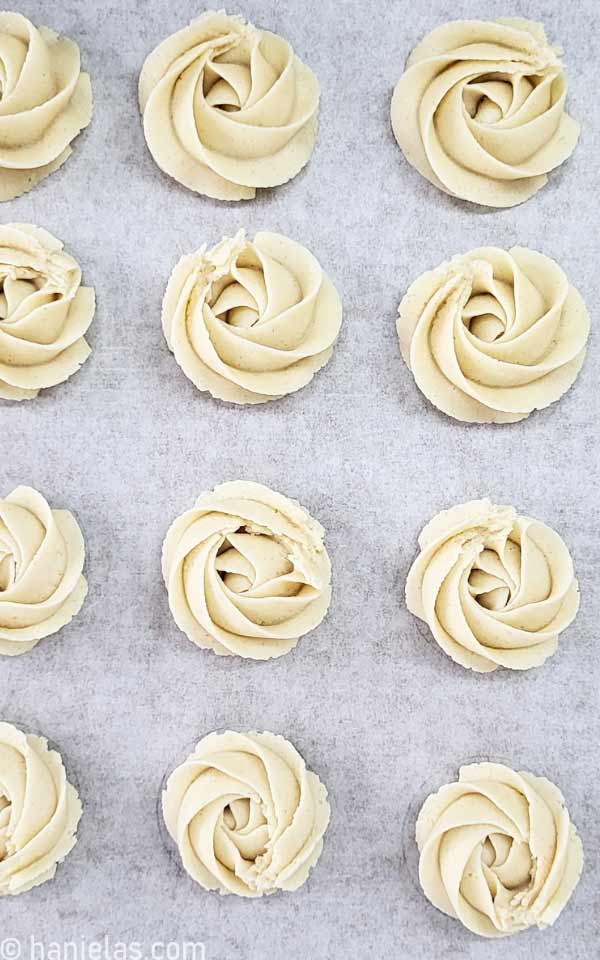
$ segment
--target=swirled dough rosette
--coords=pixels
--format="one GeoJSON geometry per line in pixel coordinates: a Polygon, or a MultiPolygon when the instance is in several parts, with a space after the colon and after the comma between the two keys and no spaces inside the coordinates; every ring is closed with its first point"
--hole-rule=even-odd
{"type": "Polygon", "coordinates": [[[565,111],[567,83],[558,52],[548,42],[542,24],[520,19],[504,19],[496,21],[453,21],[435,29],[411,52],[405,72],[395,88],[391,108],[393,132],[408,161],[435,186],[461,199],[493,207],[509,207],[527,200],[547,182],[547,174],[570,156],[578,140],[579,126],[565,111]]]}
{"type": "Polygon", "coordinates": [[[163,547],[162,567],[171,611],[178,626],[197,645],[223,655],[233,654],[259,660],[282,656],[295,646],[299,638],[317,626],[326,614],[331,596],[331,566],[323,541],[324,530],[298,503],[258,483],[237,481],[222,484],[199,497],[194,508],[175,520],[168,532],[163,547]]]}
{"type": "Polygon", "coordinates": [[[314,257],[306,248],[284,236],[262,231],[250,242],[241,229],[234,238],[224,240],[208,251],[205,247],[181,259],[171,274],[163,302],[162,321],[166,340],[178,363],[190,380],[201,390],[207,390],[216,398],[239,404],[260,403],[279,398],[304,386],[329,359],[341,325],[342,307],[337,291],[314,257]]]}
{"type": "Polygon", "coordinates": [[[35,397],[41,388],[51,387],[68,379],[85,362],[91,351],[84,337],[95,312],[95,296],[92,288],[81,286],[81,269],[75,260],[63,250],[62,243],[46,231],[29,224],[12,223],[0,226],[0,399],[23,400],[35,397]]]}
{"type": "Polygon", "coordinates": [[[280,890],[293,891],[302,885],[321,854],[324,834],[331,816],[326,789],[315,774],[307,769],[304,761],[292,744],[282,737],[266,732],[239,733],[228,731],[222,734],[212,733],[199,742],[194,752],[169,777],[163,796],[163,812],[168,831],[178,847],[183,864],[189,875],[205,889],[247,897],[257,897],[280,890]]]}
{"type": "Polygon", "coordinates": [[[59,37],[53,30],[42,26],[37,28],[25,17],[17,13],[0,11],[0,201],[10,200],[27,191],[61,166],[70,155],[72,141],[90,122],[92,114],[92,96],[89,75],[81,72],[79,47],[71,40],[59,37]]]}
{"type": "Polygon", "coordinates": [[[461,767],[458,781],[444,786],[425,801],[417,820],[416,839],[420,854],[419,877],[424,893],[434,906],[480,936],[493,938],[507,936],[533,926],[544,928],[554,923],[572,894],[581,874],[583,862],[582,844],[566,808],[562,794],[549,780],[524,772],[516,772],[504,765],[486,762],[461,767]]]}
{"type": "Polygon", "coordinates": [[[537,252],[517,246],[507,251],[489,246],[467,252],[420,276],[411,286],[400,304],[397,328],[402,355],[421,391],[439,410],[456,419],[469,422],[513,423],[558,400],[573,384],[584,360],[591,319],[580,295],[553,260],[537,252]]]}
{"type": "Polygon", "coordinates": [[[501,666],[517,670],[538,666],[556,651],[559,634],[574,620],[579,604],[579,592],[569,551],[559,535],[541,522],[518,514],[512,507],[495,505],[486,499],[469,502],[442,512],[430,521],[419,536],[420,553],[410,569],[406,586],[406,600],[409,611],[427,623],[440,647],[456,662],[477,672],[490,672],[501,666]]]}
{"type": "Polygon", "coordinates": [[[21,894],[54,877],[58,863],[62,861],[75,845],[77,828],[82,810],[76,790],[68,781],[60,753],[49,749],[45,738],[26,734],[9,723],[0,722],[0,896],[21,894]]]}
{"type": "Polygon", "coordinates": [[[248,24],[240,17],[220,12],[207,12],[161,43],[147,58],[140,75],[139,100],[147,144],[157,165],[187,188],[216,199],[234,201],[254,198],[257,188],[278,186],[294,177],[308,161],[315,145],[320,87],[313,73],[294,53],[287,40],[248,24]]]}
{"type": "Polygon", "coordinates": [[[30,487],[19,486],[0,502],[0,654],[14,656],[31,650],[39,640],[57,632],[79,612],[87,592],[87,584],[82,572],[84,561],[84,542],[79,526],[71,513],[66,510],[51,509],[42,495],[30,487]]]}

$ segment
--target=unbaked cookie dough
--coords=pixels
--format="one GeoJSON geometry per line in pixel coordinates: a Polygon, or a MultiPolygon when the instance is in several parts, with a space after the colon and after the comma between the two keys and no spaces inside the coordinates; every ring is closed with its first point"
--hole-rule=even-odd
{"type": "Polygon", "coordinates": [[[326,789],[315,773],[307,770],[304,760],[290,742],[271,733],[240,733],[229,731],[209,734],[198,743],[193,753],[170,776],[162,797],[164,818],[169,832],[178,847],[184,868],[193,879],[205,889],[251,898],[273,893],[279,890],[294,891],[302,885],[321,854],[324,834],[331,816],[326,789]]]}
{"type": "Polygon", "coordinates": [[[19,486],[0,502],[0,654],[15,656],[31,650],[39,640],[57,632],[79,612],[87,592],[87,583],[82,574],[84,562],[84,543],[81,531],[73,515],[65,509],[51,509],[44,497],[31,487],[19,486]]]}
{"type": "Polygon", "coordinates": [[[419,875],[423,891],[432,904],[448,916],[459,920],[469,931],[484,937],[504,937],[535,926],[541,929],[553,924],[568,901],[579,880],[583,864],[583,851],[581,841],[570,819],[562,794],[549,780],[524,772],[517,772],[501,764],[485,762],[462,766],[458,781],[444,786],[425,801],[417,820],[416,839],[420,854],[419,875]]]}
{"type": "Polygon", "coordinates": [[[62,861],[75,845],[77,828],[82,810],[77,791],[68,781],[61,757],[56,751],[49,749],[46,738],[26,734],[8,722],[0,722],[0,896],[21,894],[54,877],[58,863],[62,861]]]}
{"type": "Polygon", "coordinates": [[[218,654],[261,660],[282,656],[291,650],[302,636],[317,626],[325,616],[331,597],[331,564],[323,542],[324,529],[296,502],[258,483],[235,481],[222,484],[200,496],[192,509],[175,520],[168,532],[163,545],[162,566],[171,611],[178,626],[193,642],[218,654]]]}
{"type": "Polygon", "coordinates": [[[409,611],[428,624],[437,643],[454,661],[477,672],[490,672],[501,666],[521,671],[539,665],[556,651],[559,635],[574,619],[579,605],[579,592],[569,551],[558,534],[541,522],[518,514],[510,506],[496,506],[486,499],[465,503],[442,512],[430,521],[419,536],[420,553],[410,569],[406,586],[406,600],[409,611]]]}
{"type": "Polygon", "coordinates": [[[441,411],[461,421],[506,423],[515,422],[556,401],[572,386],[584,361],[590,321],[585,304],[560,267],[548,257],[527,248],[515,247],[509,250],[486,246],[455,257],[414,281],[399,306],[397,328],[402,355],[422,393],[441,411]]]}
{"type": "Polygon", "coordinates": [[[21,400],[34,398],[40,390],[63,382],[79,369],[91,352],[85,336],[95,312],[95,297],[93,288],[81,286],[81,270],[77,262],[63,250],[62,243],[45,230],[30,224],[12,223],[0,226],[0,399],[21,400]]]}
{"type": "Polygon", "coordinates": [[[454,21],[434,29],[411,53],[405,71],[395,89],[391,106],[393,132],[408,161],[429,181],[450,195],[486,206],[509,207],[527,200],[547,183],[547,175],[571,155],[579,136],[579,125],[565,111],[567,84],[558,50],[549,44],[542,25],[528,20],[514,19],[454,21]]]}
{"type": "Polygon", "coordinates": [[[209,251],[204,247],[192,254],[182,257],[171,274],[163,301],[162,320],[166,340],[181,368],[200,390],[207,390],[216,398],[239,404],[260,403],[279,398],[304,386],[329,359],[341,325],[342,307],[337,291],[314,257],[306,248],[282,235],[262,231],[249,241],[241,229],[232,239],[225,238],[209,251]]]}
{"type": "Polygon", "coordinates": [[[25,17],[16,12],[0,12],[0,201],[11,200],[29,190],[63,164],[72,153],[71,142],[90,122],[92,114],[92,93],[89,75],[81,72],[79,47],[73,41],[59,36],[52,30],[43,26],[37,28],[25,17]]]}
{"type": "Polygon", "coordinates": [[[257,188],[278,186],[293,178],[308,162],[316,141],[320,87],[314,74],[294,53],[289,43],[279,36],[252,26],[240,17],[210,10],[161,43],[146,59],[139,80],[139,101],[147,144],[158,166],[187,188],[212,198],[235,201],[254,198],[257,188]]]}

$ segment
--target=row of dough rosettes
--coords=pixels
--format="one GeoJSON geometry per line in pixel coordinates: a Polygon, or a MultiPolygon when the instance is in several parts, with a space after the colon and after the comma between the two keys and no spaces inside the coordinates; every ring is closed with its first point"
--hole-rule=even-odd
{"type": "MultiPolygon", "coordinates": [[[[391,117],[393,132],[409,163],[438,188],[457,198],[494,207],[512,206],[530,198],[546,183],[548,174],[571,155],[579,135],[579,124],[566,113],[567,82],[558,50],[550,45],[541,24],[516,18],[493,21],[454,21],[434,29],[412,52],[392,98],[391,117]]],[[[317,137],[320,86],[315,75],[284,38],[222,11],[208,11],[163,41],[146,58],[139,77],[139,104],[147,145],[157,165],[186,188],[225,201],[251,200],[259,189],[278,186],[295,177],[311,157],[317,137]]],[[[73,140],[92,120],[92,95],[89,75],[81,71],[78,45],[16,13],[0,12],[0,57],[3,81],[0,127],[0,201],[17,197],[60,167],[69,156],[73,140]]]]}
{"type": "MultiPolygon", "coordinates": [[[[264,661],[286,654],[324,619],[331,600],[331,562],[325,545],[323,528],[299,503],[258,483],[233,480],[200,495],[192,508],[173,521],[163,543],[162,570],[172,616],[180,629],[198,646],[222,654],[264,661]]],[[[569,550],[558,533],[540,521],[519,514],[512,506],[495,506],[488,500],[475,500],[443,511],[426,525],[419,537],[419,552],[406,581],[406,604],[412,613],[427,623],[439,647],[460,665],[484,674],[501,667],[521,670],[540,665],[556,651],[560,634],[574,620],[579,606],[579,591],[569,550]]],[[[80,611],[86,595],[83,535],[69,510],[51,508],[41,493],[22,485],[0,501],[0,653],[15,656],[30,651],[40,640],[57,632],[80,611]]]]}
{"type": "MultiPolygon", "coordinates": [[[[583,363],[590,326],[589,315],[580,294],[553,260],[530,249],[485,247],[455,257],[414,280],[400,304],[397,327],[402,355],[422,393],[445,414],[466,422],[513,423],[556,401],[572,386],[583,363]]],[[[330,359],[342,325],[342,301],[326,270],[306,247],[285,236],[263,230],[250,240],[241,229],[235,236],[183,256],[172,271],[162,302],[162,323],[166,341],[183,373],[200,389],[223,401],[244,405],[265,403],[302,389],[330,359]]],[[[94,316],[95,296],[92,287],[83,286],[80,266],[48,231],[28,224],[0,225],[0,399],[32,400],[40,390],[61,383],[77,371],[91,353],[85,336],[94,316]]]]}
{"type": "MultiPolygon", "coordinates": [[[[584,865],[582,844],[559,789],[546,779],[499,763],[484,762],[461,767],[458,778],[427,797],[416,820],[416,841],[419,853],[419,880],[429,902],[476,934],[491,938],[504,937],[536,925],[539,929],[553,924],[571,897],[584,865]]],[[[290,741],[268,732],[227,731],[204,736],[187,758],[172,771],[161,792],[162,818],[187,874],[204,890],[252,898],[299,889],[320,857],[331,811],[326,788],[290,741]]],[[[82,809],[78,794],[69,780],[60,754],[41,736],[29,734],[10,723],[0,722],[0,897],[20,895],[53,878],[58,865],[74,847],[82,809]]]]}

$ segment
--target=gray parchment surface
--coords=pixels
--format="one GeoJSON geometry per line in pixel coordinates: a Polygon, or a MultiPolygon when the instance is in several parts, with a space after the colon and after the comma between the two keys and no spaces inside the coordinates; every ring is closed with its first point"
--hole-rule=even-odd
{"type": "Polygon", "coordinates": [[[598,314],[600,279],[598,239],[600,18],[597,0],[527,2],[368,0],[249,0],[233,11],[286,37],[317,74],[322,90],[320,133],[311,163],[293,182],[245,204],[221,204],[189,193],[159,171],[146,149],[137,109],[137,74],[148,51],[204,8],[191,3],[22,0],[20,12],[77,40],[92,81],[96,113],[65,166],[31,193],[3,206],[2,219],[40,224],[64,241],[97,292],[98,309],[89,336],[93,355],[73,379],[30,402],[0,407],[0,493],[26,482],[75,513],[86,537],[89,596],[77,620],[29,654],[0,662],[0,714],[58,743],[85,805],[77,846],[51,883],[0,905],[0,936],[37,939],[204,940],[207,960],[338,958],[597,958],[600,929],[599,860],[599,723],[598,314]],[[446,19],[506,15],[543,19],[550,37],[564,47],[570,85],[569,108],[584,128],[576,152],[534,199],[514,209],[492,213],[452,200],[428,184],[404,160],[389,129],[389,97],[411,47],[429,30],[446,19]],[[516,425],[463,426],[441,415],[421,396],[400,358],[394,324],[398,300],[412,279],[448,256],[484,244],[536,248],[558,260],[591,307],[592,327],[588,358],[575,386],[558,404],[516,425]],[[343,330],[331,362],[303,391],[263,407],[232,408],[198,392],[178,368],[162,337],[159,307],[169,272],[180,255],[242,228],[279,230],[311,248],[337,285],[344,304],[343,330]],[[335,575],[329,618],[290,654],[270,664],[223,659],[199,650],[178,631],[170,615],[160,573],[160,548],[167,525],[205,489],[234,478],[257,479],[299,500],[325,527],[335,575]],[[472,757],[503,758],[559,784],[582,836],[587,860],[582,881],[555,928],[493,943],[478,940],[430,906],[418,889],[410,833],[418,803],[472,757]],[[403,606],[403,586],[421,527],[438,510],[483,494],[546,521],[562,534],[573,554],[582,594],[581,611],[548,664],[525,674],[474,675],[448,660],[403,606]],[[203,733],[225,727],[274,730],[290,739],[329,788],[333,815],[321,860],[303,890],[257,902],[205,893],[187,877],[165,843],[156,813],[160,780],[203,733]]]}

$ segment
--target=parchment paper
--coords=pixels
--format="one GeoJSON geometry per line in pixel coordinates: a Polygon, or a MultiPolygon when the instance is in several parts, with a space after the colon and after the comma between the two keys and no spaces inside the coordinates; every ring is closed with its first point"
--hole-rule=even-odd
{"type": "Polygon", "coordinates": [[[38,223],[63,240],[96,290],[99,308],[89,334],[93,355],[73,379],[30,402],[0,407],[0,492],[28,482],[77,515],[85,535],[90,595],[75,622],[29,654],[0,662],[2,715],[57,742],[85,805],[78,843],[53,882],[0,905],[2,935],[47,942],[80,939],[205,941],[207,960],[342,958],[585,958],[597,956],[599,933],[599,720],[598,337],[599,9],[595,0],[409,2],[405,0],[248,0],[239,9],[248,19],[285,36],[316,73],[322,86],[321,129],[312,161],[295,180],[248,203],[227,205],[195,196],[161,173],[146,150],[137,108],[137,74],[148,51],[204,8],[191,3],[22,0],[18,10],[78,41],[93,84],[95,116],[65,166],[32,192],[2,207],[2,219],[38,223]],[[517,208],[493,213],[451,199],[424,181],[404,160],[390,132],[389,97],[410,50],[426,32],[449,18],[509,16],[539,18],[566,53],[570,111],[584,126],[577,151],[535,198],[517,208]],[[461,425],[436,412],[418,391],[400,357],[394,326],[397,303],[411,279],[449,256],[484,244],[527,244],[557,259],[587,301],[594,323],[586,363],[573,389],[555,406],[508,427],[461,425]],[[339,288],[345,308],[342,334],[329,365],[300,393],[261,407],[234,408],[197,392],[169,354],[160,328],[160,303],[169,272],[180,255],[243,228],[282,231],[312,249],[339,288]],[[174,626],[160,574],[160,548],[167,526],[203,490],[235,477],[259,480],[297,499],[325,526],[334,572],[334,598],[327,621],[281,660],[257,664],[200,651],[174,626]],[[411,838],[415,813],[427,793],[456,774],[461,761],[497,756],[558,783],[583,840],[587,862],[582,881],[555,927],[493,944],[477,939],[430,906],[418,889],[411,838]],[[524,674],[475,675],[450,662],[403,605],[403,586],[422,526],[440,509],[483,494],[546,521],[563,535],[573,554],[582,594],[581,612],[547,665],[524,674]],[[160,781],[205,732],[226,727],[275,730],[291,740],[331,791],[332,819],[321,860],[303,890],[255,902],[205,893],[189,879],[165,844],[156,813],[160,781]]]}

